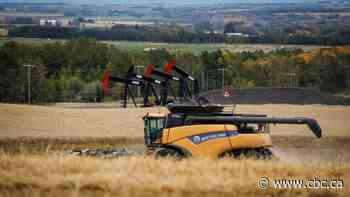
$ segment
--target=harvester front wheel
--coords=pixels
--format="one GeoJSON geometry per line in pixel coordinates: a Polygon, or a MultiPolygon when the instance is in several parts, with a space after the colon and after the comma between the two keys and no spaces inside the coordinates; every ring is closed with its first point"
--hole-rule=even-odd
{"type": "Polygon", "coordinates": [[[223,153],[223,157],[228,157],[242,159],[240,158],[255,159],[269,160],[274,158],[274,156],[270,150],[266,148],[253,148],[249,149],[245,149],[233,150],[224,154],[223,153]]]}
{"type": "Polygon", "coordinates": [[[155,157],[158,158],[172,158],[178,160],[182,159],[184,156],[180,151],[170,148],[164,148],[159,150],[155,153],[155,157]]]}

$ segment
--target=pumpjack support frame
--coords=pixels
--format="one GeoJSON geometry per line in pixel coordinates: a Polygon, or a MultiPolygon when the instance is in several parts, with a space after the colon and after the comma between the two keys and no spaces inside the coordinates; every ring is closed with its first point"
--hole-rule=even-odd
{"type": "Polygon", "coordinates": [[[130,94],[135,107],[137,107],[136,101],[134,96],[130,88],[133,86],[137,86],[140,87],[143,97],[143,106],[163,105],[164,106],[171,102],[177,102],[181,100],[188,100],[195,99],[198,104],[197,98],[199,94],[199,85],[197,80],[193,76],[186,72],[182,69],[176,66],[176,61],[174,60],[164,66],[163,70],[154,69],[154,67],[152,64],[148,65],[144,74],[144,75],[135,72],[135,66],[130,66],[124,78],[110,76],[110,72],[106,70],[102,81],[103,85],[104,95],[109,95],[109,82],[111,81],[120,83],[124,84],[124,89],[122,94],[123,106],[125,109],[127,106],[127,101],[130,94]],[[179,91],[177,95],[171,83],[171,82],[177,82],[179,91]],[[170,91],[174,100],[172,101],[168,100],[169,91],[170,91]],[[151,103],[149,97],[154,96],[155,100],[155,104],[151,103]],[[192,87],[188,84],[191,83],[192,87]],[[171,73],[174,72],[175,74],[171,73]]]}

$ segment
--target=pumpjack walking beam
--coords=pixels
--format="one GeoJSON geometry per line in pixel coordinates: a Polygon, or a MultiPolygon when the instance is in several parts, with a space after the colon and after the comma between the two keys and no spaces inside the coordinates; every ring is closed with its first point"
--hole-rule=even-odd
{"type": "Polygon", "coordinates": [[[135,71],[135,67],[134,65],[129,68],[127,76],[128,79],[135,78],[144,82],[145,85],[143,91],[143,105],[146,106],[151,106],[149,99],[150,94],[150,90],[154,96],[156,100],[155,104],[158,105],[162,104],[161,103],[161,101],[158,95],[156,90],[153,85],[157,85],[161,86],[161,87],[165,85],[164,81],[163,81],[149,77],[149,76],[138,74],[135,71]]]}
{"type": "Polygon", "coordinates": [[[110,76],[110,73],[107,69],[104,74],[104,76],[102,82],[103,87],[104,95],[108,95],[109,93],[109,85],[110,81],[116,82],[124,84],[124,94],[122,95],[123,103],[123,107],[125,108],[127,107],[127,103],[128,95],[130,95],[132,99],[133,103],[135,107],[138,107],[134,96],[131,90],[130,91],[130,86],[138,86],[142,88],[140,89],[144,89],[145,85],[142,81],[138,80],[134,80],[117,77],[110,76]]]}
{"type": "Polygon", "coordinates": [[[183,87],[181,88],[185,88],[185,92],[184,93],[188,95],[183,95],[183,97],[189,96],[190,97],[195,96],[193,97],[197,97],[199,94],[199,83],[197,79],[182,69],[176,66],[176,60],[172,60],[171,62],[165,65],[164,69],[164,73],[169,74],[173,71],[180,76],[180,79],[184,81],[181,83],[180,83],[183,87]],[[188,80],[192,82],[193,83],[192,90],[192,91],[187,82],[188,80]]]}
{"type": "Polygon", "coordinates": [[[162,72],[163,71],[156,70],[152,64],[149,64],[147,67],[145,75],[149,77],[153,75],[160,77],[164,82],[164,83],[161,90],[161,104],[165,106],[166,105],[168,104],[168,89],[170,90],[176,102],[177,100],[177,98],[174,90],[170,83],[170,81],[175,81],[180,82],[180,78],[176,76],[162,72]]]}

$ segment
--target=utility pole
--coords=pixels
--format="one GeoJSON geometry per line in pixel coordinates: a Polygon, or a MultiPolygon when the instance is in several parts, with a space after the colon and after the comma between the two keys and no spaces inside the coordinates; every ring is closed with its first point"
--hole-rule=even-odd
{"type": "Polygon", "coordinates": [[[224,81],[225,68],[223,64],[222,68],[217,69],[222,71],[222,89],[224,89],[225,79],[224,81]]]}
{"type": "Polygon", "coordinates": [[[28,104],[31,104],[31,68],[36,67],[33,65],[25,64],[27,65],[22,65],[27,68],[27,84],[28,92],[27,90],[28,96],[28,104]]]}
{"type": "Polygon", "coordinates": [[[344,66],[344,67],[346,71],[346,88],[349,89],[350,87],[350,65],[348,65],[344,66]]]}
{"type": "Polygon", "coordinates": [[[207,69],[206,72],[206,91],[209,91],[209,73],[207,69]]]}

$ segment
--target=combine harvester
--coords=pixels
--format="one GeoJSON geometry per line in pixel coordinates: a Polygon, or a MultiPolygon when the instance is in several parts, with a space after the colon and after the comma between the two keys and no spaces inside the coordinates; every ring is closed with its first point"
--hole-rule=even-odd
{"type": "MultiPolygon", "coordinates": [[[[151,106],[149,99],[149,89],[151,89],[156,99],[156,105],[166,105],[169,113],[147,113],[144,117],[144,139],[147,149],[147,153],[153,154],[157,157],[173,157],[177,158],[200,157],[218,158],[227,156],[234,157],[251,157],[259,159],[268,159],[273,157],[271,150],[272,145],[271,138],[269,131],[270,125],[282,124],[303,125],[307,125],[316,137],[320,138],[323,134],[317,121],[311,118],[300,117],[298,118],[285,118],[269,117],[265,114],[238,114],[231,112],[225,112],[223,106],[211,103],[204,99],[199,97],[199,85],[197,80],[189,74],[176,66],[176,62],[172,61],[165,66],[163,71],[155,70],[151,64],[147,67],[145,75],[139,75],[134,72],[134,67],[130,68],[125,78],[111,77],[108,71],[106,71],[103,82],[104,90],[108,92],[109,81],[115,81],[124,84],[124,107],[127,107],[127,92],[131,95],[135,105],[137,107],[135,100],[129,88],[131,86],[140,86],[143,91],[144,99],[144,106],[151,106]],[[179,83],[179,98],[175,97],[175,93],[170,84],[171,80],[179,83]],[[172,91],[176,100],[169,104],[168,95],[168,88],[172,91]],[[154,86],[156,85],[160,88],[161,96],[158,96],[154,86]],[[156,75],[158,78],[151,78],[156,75]]],[[[118,155],[129,155],[124,153],[118,155]]]]}
{"type": "Polygon", "coordinates": [[[144,118],[145,143],[148,151],[160,157],[169,156],[178,158],[195,157],[203,157],[218,158],[226,156],[235,157],[251,157],[259,159],[270,159],[273,155],[270,149],[272,146],[271,137],[269,131],[269,124],[303,124],[308,126],[315,136],[319,138],[323,135],[320,127],[316,120],[309,118],[275,118],[269,117],[265,114],[238,114],[223,111],[224,107],[217,105],[197,106],[171,104],[167,106],[169,113],[147,113],[144,118]]]}
{"type": "MultiPolygon", "coordinates": [[[[221,158],[223,157],[265,159],[278,158],[278,155],[274,155],[271,149],[273,147],[269,131],[270,125],[282,124],[303,125],[307,125],[316,137],[320,138],[323,134],[317,121],[311,118],[300,117],[294,118],[277,118],[269,117],[265,114],[239,114],[223,111],[224,107],[217,105],[200,106],[175,104],[167,104],[168,113],[148,113],[143,117],[144,125],[144,139],[147,152],[145,153],[155,155],[156,158],[163,157],[169,157],[179,159],[183,158],[196,157],[221,158]]],[[[127,149],[111,150],[97,150],[89,149],[70,153],[70,155],[113,157],[126,156],[135,155],[137,151],[128,151],[127,149]]]]}

